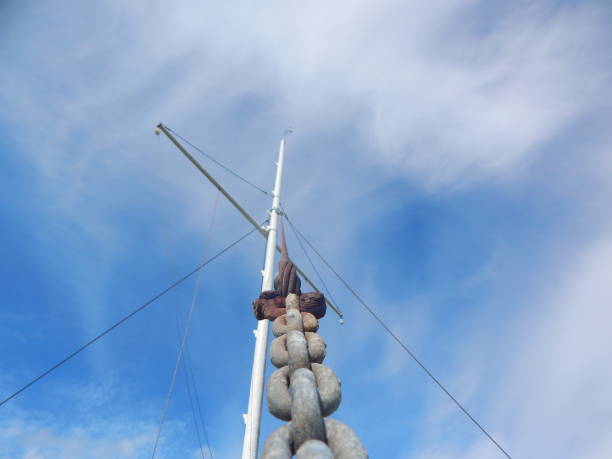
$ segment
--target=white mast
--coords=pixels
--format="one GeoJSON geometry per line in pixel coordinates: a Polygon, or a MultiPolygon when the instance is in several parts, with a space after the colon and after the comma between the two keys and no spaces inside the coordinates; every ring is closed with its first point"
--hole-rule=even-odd
{"type": "MultiPolygon", "coordinates": [[[[256,338],[248,408],[248,413],[244,415],[245,427],[242,455],[242,459],[256,459],[258,451],[265,366],[269,323],[267,319],[259,320],[257,329],[254,333],[256,338]]],[[[273,277],[275,258],[278,219],[280,215],[280,196],[285,148],[285,135],[292,131],[287,130],[281,139],[279,151],[274,189],[272,193],[272,207],[270,211],[270,222],[268,230],[262,285],[261,291],[274,290],[273,277]]]]}
{"type": "MultiPolygon", "coordinates": [[[[281,139],[272,204],[270,212],[270,225],[265,228],[261,227],[246,211],[171,134],[169,129],[160,122],[155,130],[158,135],[162,131],[190,162],[204,175],[255,228],[261,235],[267,238],[266,252],[264,265],[262,287],[262,291],[273,290],[273,277],[275,250],[280,252],[280,248],[276,244],[278,219],[281,213],[280,208],[280,194],[284,159],[285,137],[292,130],[287,130],[281,139]]],[[[256,340],[248,409],[248,413],[244,414],[245,430],[242,459],[256,459],[258,450],[265,364],[269,321],[261,319],[255,332],[256,340]]],[[[296,266],[297,273],[315,290],[319,291],[315,284],[296,266]]],[[[342,321],[343,313],[326,297],[326,302],[338,315],[342,321]]]]}

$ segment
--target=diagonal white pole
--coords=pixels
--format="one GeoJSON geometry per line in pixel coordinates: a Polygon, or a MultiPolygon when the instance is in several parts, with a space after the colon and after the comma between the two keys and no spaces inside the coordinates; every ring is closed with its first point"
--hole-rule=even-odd
{"type": "MultiPolygon", "coordinates": [[[[245,424],[245,431],[242,454],[242,459],[257,459],[260,430],[261,412],[263,397],[264,374],[265,370],[269,320],[265,319],[259,321],[255,335],[256,339],[252,372],[248,411],[244,416],[245,424]]],[[[282,138],[280,144],[274,189],[272,195],[272,207],[270,211],[270,222],[268,230],[262,285],[261,291],[273,290],[273,277],[275,257],[278,220],[280,213],[280,196],[285,148],[285,135],[292,131],[288,130],[282,138]]]]}

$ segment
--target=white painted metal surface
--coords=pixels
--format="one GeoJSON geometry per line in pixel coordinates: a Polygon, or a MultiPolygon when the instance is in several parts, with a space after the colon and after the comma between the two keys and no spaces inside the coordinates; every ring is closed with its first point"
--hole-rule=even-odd
{"type": "MultiPolygon", "coordinates": [[[[264,379],[268,335],[269,321],[265,319],[258,322],[258,326],[255,332],[256,341],[255,346],[250,391],[248,409],[245,419],[245,432],[243,444],[242,459],[256,459],[258,451],[264,379]]],[[[262,286],[261,291],[273,290],[273,280],[276,246],[278,220],[280,212],[280,198],[285,148],[285,135],[292,131],[287,131],[281,140],[280,145],[272,203],[272,208],[270,212],[270,221],[266,247],[262,286]]]]}

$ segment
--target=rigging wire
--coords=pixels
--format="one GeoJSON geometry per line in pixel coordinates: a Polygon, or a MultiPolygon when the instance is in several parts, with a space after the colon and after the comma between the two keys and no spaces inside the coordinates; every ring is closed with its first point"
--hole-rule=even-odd
{"type": "MultiPolygon", "coordinates": [[[[205,459],[199,426],[193,401],[191,382],[194,381],[185,377],[185,383],[191,410],[194,428],[200,452],[203,459],[205,459]]],[[[176,258],[174,252],[169,250],[171,242],[170,233],[170,228],[165,224],[161,231],[165,239],[164,250],[170,261],[171,268],[170,272],[174,275],[177,268],[176,258]]],[[[184,328],[181,320],[178,302],[173,302],[174,309],[177,338],[180,344],[181,332],[184,328]]],[[[187,360],[183,359],[183,367],[186,374],[188,374],[187,364],[191,364],[190,359],[189,344],[187,341],[186,346],[186,354],[187,360]]],[[[167,196],[164,194],[160,194],[160,206],[167,212],[168,208],[167,196]]],[[[194,382],[193,389],[197,392],[197,387],[194,382]]]]}
{"type": "MultiPolygon", "coordinates": [[[[210,443],[200,401],[199,393],[196,382],[195,376],[193,369],[189,348],[187,348],[187,365],[186,367],[188,376],[191,380],[196,402],[198,409],[199,418],[209,454],[211,458],[214,458],[210,444],[210,443]]],[[[219,189],[216,194],[211,220],[208,232],[208,238],[210,238],[216,213],[218,208],[219,198],[221,194],[219,189]]]]}
{"type": "MultiPolygon", "coordinates": [[[[197,420],[191,392],[191,384],[193,384],[193,388],[196,392],[198,390],[192,375],[189,373],[191,362],[191,356],[189,350],[189,343],[186,343],[185,350],[185,355],[186,359],[183,360],[183,366],[184,370],[187,374],[187,378],[185,378],[185,384],[187,388],[187,394],[189,397],[189,404],[191,408],[191,413],[193,420],[194,427],[198,441],[198,445],[200,448],[200,452],[202,455],[202,459],[205,459],[204,454],[204,448],[202,445],[202,439],[200,435],[200,427],[197,420]]],[[[180,343],[181,335],[181,330],[184,328],[179,316],[179,311],[176,303],[174,303],[174,309],[176,321],[176,325],[177,337],[180,343]]],[[[207,444],[209,451],[211,447],[207,444]]],[[[199,398],[197,400],[199,404],[199,398]]]]}
{"type": "MultiPolygon", "coordinates": [[[[191,409],[192,417],[197,438],[200,452],[203,459],[205,459],[199,427],[196,416],[195,408],[194,406],[191,388],[188,377],[185,380],[188,397],[191,409]]],[[[183,371],[188,375],[186,363],[186,359],[183,359],[181,363],[182,363],[183,371]]]]}
{"type": "MultiPolygon", "coordinates": [[[[205,459],[204,450],[201,439],[200,430],[200,425],[202,426],[202,430],[205,438],[207,449],[211,458],[214,458],[210,445],[210,443],[202,411],[198,388],[195,378],[192,366],[191,354],[188,341],[185,347],[185,353],[182,364],[187,377],[185,381],[193,419],[200,452],[203,459],[205,459]],[[193,402],[194,398],[198,409],[199,419],[200,424],[198,424],[198,420],[193,402]]],[[[178,316],[178,309],[175,308],[177,323],[176,322],[179,341],[181,336],[180,332],[183,327],[179,317],[178,316]]]]}
{"type": "Polygon", "coordinates": [[[232,248],[252,234],[257,229],[252,229],[227,246],[216,254],[176,281],[138,307],[108,328],[81,346],[64,358],[27,383],[0,402],[0,407],[17,396],[67,362],[93,344],[119,326],[146,308],[173,289],[202,269],[207,265],[218,258],[232,248]]]}
{"type": "MultiPolygon", "coordinates": [[[[190,384],[190,379],[186,378],[185,380],[193,421],[200,452],[202,456],[202,459],[205,459],[200,433],[199,426],[197,421],[195,409],[192,396],[192,388],[190,384]]],[[[180,343],[181,331],[184,328],[180,320],[178,306],[177,308],[177,303],[174,303],[177,337],[180,343]]],[[[186,343],[185,355],[186,359],[183,359],[183,368],[186,374],[188,374],[187,364],[190,363],[189,345],[186,343]]],[[[194,382],[194,390],[196,388],[194,382]]]]}
{"type": "MultiPolygon", "coordinates": [[[[312,259],[308,253],[300,237],[295,229],[293,225],[290,225],[293,231],[294,235],[298,242],[301,248],[322,285],[324,289],[326,294],[330,297],[334,304],[338,304],[332,295],[326,283],[318,270],[315,265],[312,259]]],[[[282,213],[285,219],[290,223],[289,218],[285,211],[283,207],[281,206],[282,213]]]]}
{"type": "Polygon", "coordinates": [[[401,340],[390,328],[357,293],[350,285],[327,261],[319,252],[292,223],[287,217],[287,220],[292,228],[298,233],[321,260],[333,273],[366,310],[383,328],[421,368],[429,377],[455,404],[473,423],[497,448],[502,453],[509,459],[513,459],[506,451],[472,415],[467,410],[446,388],[440,381],[416,356],[401,340]]]}
{"type": "Polygon", "coordinates": [[[186,369],[188,374],[192,382],[192,385],[194,389],[194,393],[200,422],[209,454],[211,458],[214,458],[210,444],[209,438],[203,414],[196,382],[191,360],[190,352],[188,348],[186,353],[187,361],[186,369]]]}
{"type": "MultiPolygon", "coordinates": [[[[199,396],[198,385],[196,382],[192,367],[189,342],[186,342],[185,357],[183,360],[183,367],[187,377],[185,380],[195,430],[199,448],[203,459],[205,459],[204,450],[202,443],[200,431],[200,424],[205,438],[206,444],[210,457],[214,458],[210,445],[199,396]],[[197,405],[200,423],[199,425],[193,401],[195,399],[197,405]]],[[[165,226],[163,233],[166,241],[164,246],[167,250],[167,254],[171,262],[171,271],[173,275],[177,270],[177,260],[174,252],[168,250],[171,244],[169,227],[165,226]]],[[[174,307],[177,332],[177,338],[180,343],[181,335],[181,330],[184,329],[181,318],[178,303],[174,301],[174,307]]],[[[165,194],[160,194],[160,203],[163,209],[167,211],[169,207],[165,194]]],[[[217,209],[220,192],[217,192],[214,203],[213,214],[217,209]]]]}
{"type": "MultiPolygon", "coordinates": [[[[152,459],[154,459],[156,454],[164,423],[167,416],[173,394],[175,384],[178,371],[182,363],[185,370],[188,393],[193,417],[195,424],[202,457],[204,458],[203,450],[195,414],[195,409],[194,407],[189,384],[189,374],[187,373],[183,358],[186,349],[188,336],[201,286],[202,271],[197,274],[193,296],[180,346],[171,380],[159,425],[152,454],[152,459]]],[[[206,251],[206,246],[212,232],[218,205],[219,192],[218,191],[211,213],[209,226],[205,237],[202,257],[204,260],[206,251]]],[[[177,320],[180,321],[177,308],[175,308],[177,315],[177,320]]],[[[195,383],[193,388],[197,390],[195,383]]],[[[181,323],[181,330],[183,328],[181,323]]],[[[210,452],[209,444],[208,448],[210,452]]]]}
{"type": "Polygon", "coordinates": [[[267,191],[251,182],[217,160],[192,143],[184,137],[171,128],[164,124],[164,126],[167,130],[171,132],[201,154],[231,174],[245,183],[262,193],[267,195],[271,193],[267,191]]]}
{"type": "Polygon", "coordinates": [[[185,348],[185,344],[188,337],[190,328],[192,321],[196,303],[200,288],[200,282],[201,276],[196,276],[196,285],[188,315],[175,365],[172,375],[165,402],[164,407],[158,428],[152,454],[151,459],[155,458],[164,422],[167,416],[175,385],[177,375],[182,361],[185,348]]]}

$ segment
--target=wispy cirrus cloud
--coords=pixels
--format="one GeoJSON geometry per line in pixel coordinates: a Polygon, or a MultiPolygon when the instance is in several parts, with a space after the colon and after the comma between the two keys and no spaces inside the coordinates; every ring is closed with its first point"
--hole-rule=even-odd
{"type": "MultiPolygon", "coordinates": [[[[477,2],[448,1],[436,6],[390,1],[374,9],[366,2],[327,5],[313,4],[297,7],[267,3],[244,9],[187,3],[169,11],[156,1],[146,9],[108,2],[97,18],[86,6],[79,9],[84,21],[74,29],[53,29],[53,40],[44,40],[45,27],[34,34],[39,53],[35,62],[29,52],[8,64],[34,73],[25,80],[13,72],[3,75],[3,98],[11,109],[13,122],[24,116],[56,157],[52,163],[46,155],[37,155],[44,163],[82,168],[97,161],[100,150],[130,135],[118,127],[145,115],[150,127],[159,116],[191,126],[190,117],[228,131],[222,120],[239,110],[257,109],[259,116],[275,125],[281,119],[314,136],[352,124],[366,161],[432,185],[448,185],[467,179],[512,174],[539,156],[539,151],[584,114],[597,108],[610,76],[610,56],[596,45],[609,37],[607,8],[597,4],[520,3],[511,8],[490,9],[477,2]],[[68,146],[76,133],[89,139],[77,161],[57,157],[60,148],[68,146]],[[144,113],[133,102],[145,99],[144,113]],[[216,109],[202,114],[202,104],[216,109]],[[79,32],[85,40],[73,40],[79,32]]],[[[35,21],[41,21],[49,12],[44,5],[33,8],[35,21]]],[[[71,11],[56,12],[58,22],[71,20],[71,11]]],[[[32,41],[25,39],[16,44],[32,51],[32,41]]],[[[248,129],[260,128],[257,120],[248,120],[248,129]]],[[[74,180],[87,172],[75,170],[74,180]]],[[[251,173],[261,175],[258,166],[251,173]]]]}

